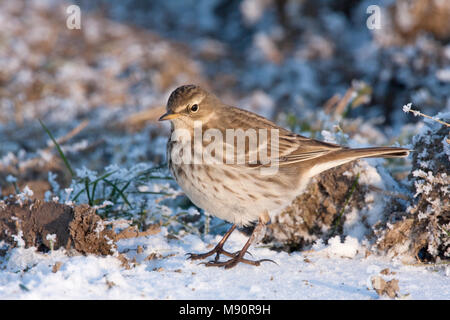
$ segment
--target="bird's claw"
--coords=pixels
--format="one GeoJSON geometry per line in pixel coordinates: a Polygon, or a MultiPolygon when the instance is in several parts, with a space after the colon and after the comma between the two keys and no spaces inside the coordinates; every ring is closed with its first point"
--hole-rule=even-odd
{"type": "Polygon", "coordinates": [[[255,266],[259,266],[263,262],[270,262],[274,263],[278,265],[276,262],[270,259],[250,260],[237,256],[235,256],[229,260],[225,261],[219,261],[216,259],[213,261],[199,263],[204,265],[207,267],[225,267],[223,268],[228,269],[232,268],[238,264],[239,262],[255,266]]]}

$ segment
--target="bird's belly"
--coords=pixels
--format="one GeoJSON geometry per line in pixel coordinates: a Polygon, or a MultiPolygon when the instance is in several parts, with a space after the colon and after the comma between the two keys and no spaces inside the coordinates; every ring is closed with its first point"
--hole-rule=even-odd
{"type": "Polygon", "coordinates": [[[197,206],[205,210],[206,212],[224,220],[240,225],[247,225],[257,220],[260,215],[267,211],[271,215],[280,211],[289,204],[296,196],[294,190],[291,190],[292,195],[283,190],[259,180],[255,177],[241,172],[229,166],[181,164],[171,168],[172,173],[180,186],[191,201],[197,206]]]}

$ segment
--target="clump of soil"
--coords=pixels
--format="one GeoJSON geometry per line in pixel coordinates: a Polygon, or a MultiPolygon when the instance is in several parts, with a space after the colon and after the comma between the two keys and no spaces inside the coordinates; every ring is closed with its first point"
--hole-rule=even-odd
{"type": "Polygon", "coordinates": [[[48,180],[48,174],[51,172],[56,175],[56,180],[59,185],[66,186],[70,184],[71,178],[67,170],[64,169],[64,165],[59,157],[51,156],[48,162],[38,156],[32,159],[24,160],[10,154],[10,158],[6,164],[0,161],[0,196],[7,196],[13,194],[17,191],[16,186],[20,191],[27,185],[34,193],[33,198],[35,199],[44,200],[45,192],[52,189],[48,180]],[[11,175],[17,179],[17,185],[15,186],[9,182],[7,182],[7,177],[11,175]]]}
{"type": "Polygon", "coordinates": [[[408,0],[399,0],[389,8],[390,14],[389,19],[392,19],[394,34],[400,37],[403,41],[407,42],[412,40],[422,32],[428,32],[432,34],[438,39],[447,40],[450,38],[450,4],[448,1],[408,0]]]}
{"type": "Polygon", "coordinates": [[[95,209],[86,205],[75,206],[73,207],[63,204],[52,202],[43,202],[39,200],[29,200],[19,201],[15,198],[9,198],[8,200],[0,202],[0,241],[4,240],[8,243],[14,246],[22,240],[27,248],[34,246],[40,251],[46,252],[52,248],[55,249],[62,247],[68,250],[73,249],[84,254],[92,254],[107,255],[111,254],[115,251],[116,247],[114,243],[115,235],[113,230],[105,228],[102,219],[95,213],[95,209]]]}
{"type": "Polygon", "coordinates": [[[384,280],[381,276],[375,276],[371,278],[372,285],[374,289],[379,296],[387,295],[390,298],[394,298],[399,296],[399,280],[395,279],[390,280],[388,281],[384,280]]]}
{"type": "Polygon", "coordinates": [[[366,195],[369,191],[369,185],[358,184],[358,178],[356,163],[350,163],[345,165],[329,170],[321,174],[312,180],[306,191],[295,199],[292,204],[288,207],[268,225],[264,242],[271,242],[281,249],[291,251],[303,249],[304,247],[313,244],[317,239],[322,239],[326,240],[338,234],[342,234],[343,228],[346,218],[346,210],[350,208],[356,208],[358,211],[363,209],[366,205],[365,201],[366,195]]]}
{"type": "MultiPolygon", "coordinates": [[[[47,191],[51,190],[51,186],[49,182],[48,181],[40,180],[29,180],[24,182],[20,181],[17,185],[18,189],[23,190],[28,185],[29,189],[33,190],[33,198],[36,199],[40,200],[44,200],[46,191],[47,191]]],[[[14,186],[10,184],[5,188],[1,188],[1,192],[0,196],[7,196],[15,193],[16,191],[14,186]]]]}
{"type": "Polygon", "coordinates": [[[379,239],[377,245],[378,249],[394,255],[406,254],[411,255],[423,261],[434,261],[438,258],[445,259],[450,258],[450,199],[449,195],[450,175],[450,139],[448,127],[439,125],[434,128],[429,128],[421,134],[417,135],[413,140],[414,147],[413,160],[413,167],[409,179],[414,196],[414,200],[408,210],[401,215],[398,222],[388,221],[379,227],[377,233],[379,239]]]}

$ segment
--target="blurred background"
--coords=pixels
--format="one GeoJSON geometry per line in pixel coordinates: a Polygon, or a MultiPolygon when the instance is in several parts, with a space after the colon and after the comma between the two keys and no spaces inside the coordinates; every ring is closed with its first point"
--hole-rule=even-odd
{"type": "Polygon", "coordinates": [[[128,167],[140,162],[164,164],[168,127],[155,121],[161,115],[170,92],[180,85],[191,83],[199,84],[214,92],[227,103],[251,110],[303,135],[345,143],[372,144],[405,144],[420,128],[415,117],[402,111],[402,106],[412,101],[414,108],[432,116],[440,112],[450,110],[450,1],[442,0],[368,0],[333,1],[329,0],[199,0],[173,1],[113,0],[109,1],[3,0],[0,4],[0,184],[3,196],[12,192],[11,180],[21,188],[28,183],[40,198],[52,187],[49,172],[56,173],[56,179],[61,186],[69,186],[71,178],[38,119],[42,121],[58,141],[73,167],[101,171],[110,164],[128,167]],[[81,8],[80,29],[68,29],[68,7],[74,4],[81,8]],[[375,4],[376,11],[367,10],[375,4]]]}

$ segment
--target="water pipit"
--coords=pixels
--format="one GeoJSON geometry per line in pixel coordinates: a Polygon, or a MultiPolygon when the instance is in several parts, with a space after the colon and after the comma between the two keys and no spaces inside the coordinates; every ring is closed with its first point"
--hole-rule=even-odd
{"type": "Polygon", "coordinates": [[[170,120],[172,131],[167,147],[168,166],[176,181],[194,204],[212,215],[234,224],[214,249],[203,254],[189,254],[190,260],[203,259],[215,254],[215,259],[204,264],[207,266],[222,266],[230,269],[240,262],[257,266],[263,261],[271,260],[250,260],[244,257],[250,245],[260,236],[271,217],[279,213],[304,191],[312,177],[326,170],[358,159],[375,157],[394,158],[407,156],[410,150],[396,147],[375,147],[354,149],[301,136],[282,128],[265,118],[254,113],[224,104],[214,95],[195,85],[184,85],[171,92],[167,105],[167,111],[159,120],[170,120]],[[224,250],[223,246],[237,226],[246,226],[258,220],[258,224],[242,249],[234,253],[224,250]],[[219,260],[221,254],[230,257],[225,261],[219,260]]]}

